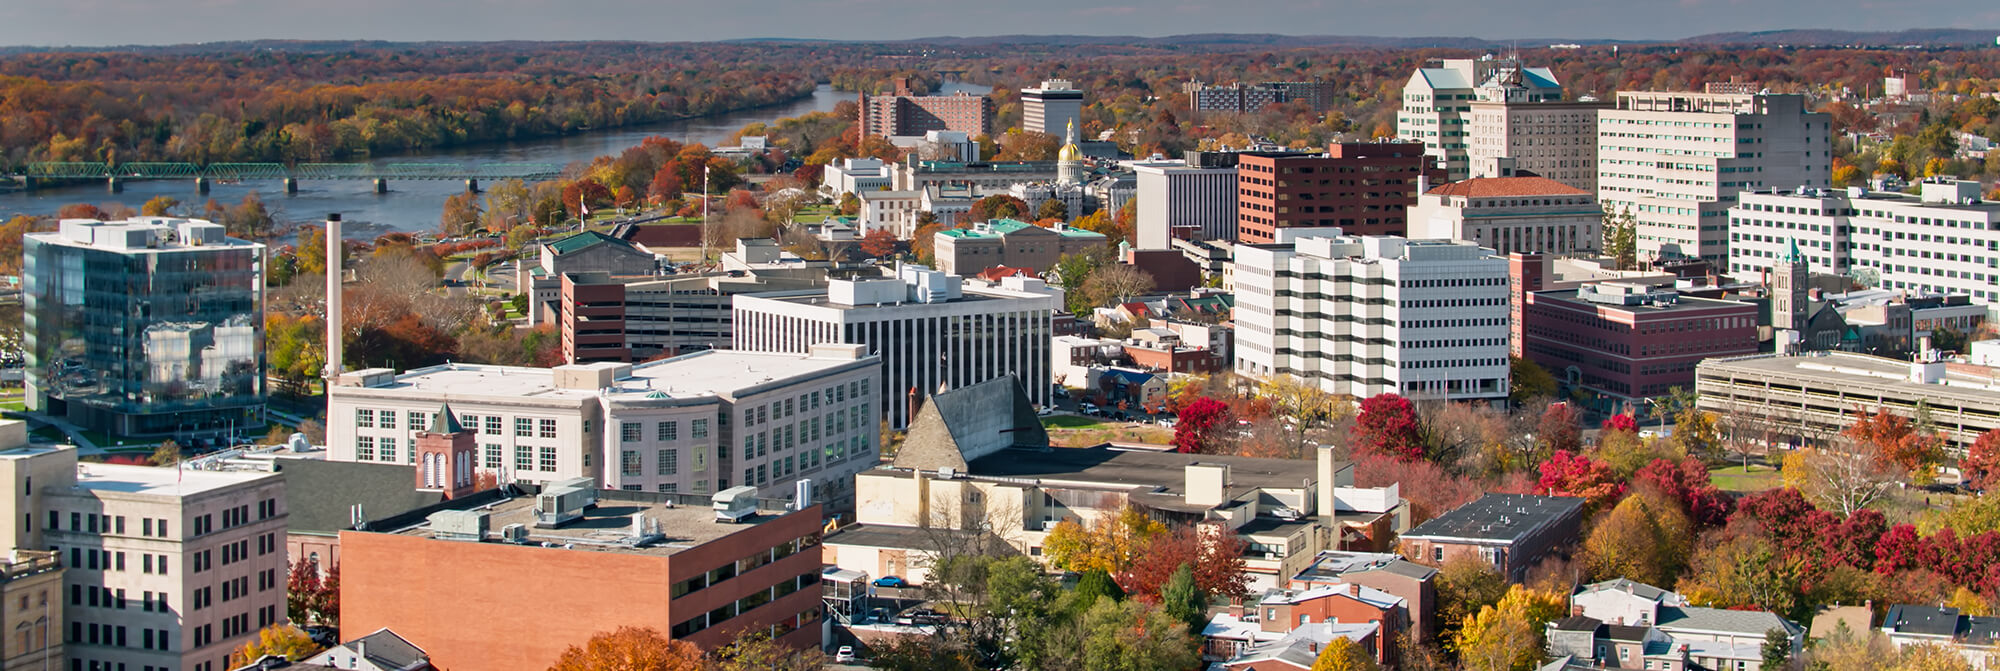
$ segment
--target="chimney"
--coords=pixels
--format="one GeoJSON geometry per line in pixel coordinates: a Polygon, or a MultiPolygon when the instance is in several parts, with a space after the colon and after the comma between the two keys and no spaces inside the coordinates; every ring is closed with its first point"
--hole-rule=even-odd
{"type": "Polygon", "coordinates": [[[1229,600],[1229,615],[1240,620],[1244,615],[1244,609],[1243,598],[1238,596],[1232,596],[1229,600]]]}
{"type": "Polygon", "coordinates": [[[342,252],[343,244],[341,213],[328,213],[326,221],[326,325],[327,329],[326,346],[327,350],[326,377],[329,385],[339,377],[343,369],[343,310],[342,281],[343,271],[342,252]]]}
{"type": "Polygon", "coordinates": [[[1192,463],[1184,468],[1185,486],[1184,498],[1189,506],[1220,506],[1227,500],[1227,489],[1229,481],[1229,467],[1225,464],[1212,464],[1192,463]]]}

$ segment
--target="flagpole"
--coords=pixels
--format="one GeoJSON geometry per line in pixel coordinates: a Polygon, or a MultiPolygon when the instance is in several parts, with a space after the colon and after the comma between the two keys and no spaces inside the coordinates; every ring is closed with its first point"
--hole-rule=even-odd
{"type": "Polygon", "coordinates": [[[707,192],[707,183],[709,179],[709,165],[704,162],[704,173],[701,188],[701,194],[703,203],[702,218],[702,237],[703,255],[701,261],[702,266],[707,264],[710,250],[709,227],[709,198],[707,192]]]}

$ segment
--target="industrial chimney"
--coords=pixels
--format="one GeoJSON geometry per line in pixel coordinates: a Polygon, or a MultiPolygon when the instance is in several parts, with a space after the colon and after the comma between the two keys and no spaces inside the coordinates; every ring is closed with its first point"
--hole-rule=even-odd
{"type": "Polygon", "coordinates": [[[327,384],[332,385],[343,371],[343,311],[342,290],[344,270],[341,213],[328,213],[326,220],[326,341],[327,354],[326,369],[327,384]]]}

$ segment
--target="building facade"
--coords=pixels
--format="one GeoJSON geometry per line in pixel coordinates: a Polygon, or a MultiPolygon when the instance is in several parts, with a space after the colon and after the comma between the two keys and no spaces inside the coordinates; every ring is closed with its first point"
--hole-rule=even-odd
{"type": "Polygon", "coordinates": [[[1701,409],[1729,418],[1739,436],[1767,444],[1804,445],[1835,436],[1853,423],[1856,408],[1871,412],[1882,409],[1914,420],[1919,402],[1925,405],[1948,452],[1960,455],[1983,433],[2000,427],[2000,388],[1994,368],[1921,359],[1913,362],[1848,352],[1826,352],[1808,356],[1762,355],[1702,360],[1697,369],[1696,388],[1701,409]]]}
{"type": "Polygon", "coordinates": [[[1487,493],[1480,498],[1417,526],[1401,536],[1401,555],[1438,567],[1458,556],[1473,557],[1494,567],[1511,582],[1524,582],[1528,570],[1550,553],[1575,543],[1580,539],[1584,499],[1574,497],[1487,493]]]}
{"type": "Polygon", "coordinates": [[[1250,244],[1273,243],[1277,229],[1296,227],[1338,227],[1352,235],[1406,235],[1409,210],[1415,206],[1424,163],[1421,145],[1407,142],[1333,143],[1325,154],[1243,152],[1239,158],[1237,240],[1250,244]]]}
{"type": "Polygon", "coordinates": [[[1750,303],[1683,296],[1670,287],[1620,282],[1600,282],[1573,289],[1529,292],[1522,313],[1525,356],[1588,395],[1587,408],[1606,413],[1646,410],[1637,406],[1649,399],[1663,397],[1675,389],[1693,390],[1696,366],[1705,358],[1754,354],[1758,348],[1758,307],[1750,303]]]}
{"type": "Polygon", "coordinates": [[[816,648],[821,644],[820,558],[818,549],[822,509],[813,504],[791,512],[759,506],[758,514],[742,523],[718,523],[705,498],[603,490],[594,508],[573,510],[551,500],[551,520],[537,513],[542,497],[517,497],[481,510],[434,513],[426,523],[399,530],[341,532],[342,560],[341,625],[350,632],[389,629],[421,648],[437,668],[525,671],[549,668],[566,648],[622,626],[646,627],[710,651],[745,633],[763,634],[785,647],[816,648]],[[480,626],[468,626],[468,614],[476,614],[480,626]]]}
{"type": "Polygon", "coordinates": [[[851,474],[874,465],[879,449],[879,362],[850,346],[826,345],[798,354],[710,350],[637,365],[605,362],[543,368],[450,364],[403,372],[373,369],[345,373],[330,387],[329,400],[328,460],[413,464],[420,437],[441,402],[449,403],[461,424],[477,432],[480,472],[493,474],[502,483],[544,483],[585,477],[612,489],[681,494],[708,494],[739,486],[757,486],[764,497],[790,496],[794,480],[811,479],[826,501],[838,503],[851,491],[851,474]]]}
{"type": "Polygon", "coordinates": [[[1106,237],[1102,234],[1058,223],[1048,228],[1013,219],[999,219],[975,224],[970,228],[943,230],[934,233],[934,255],[939,271],[957,275],[971,275],[996,266],[1027,269],[1035,274],[1051,270],[1061,257],[1104,245],[1106,237]]]}
{"type": "MultiPolygon", "coordinates": [[[[1448,182],[1471,177],[1469,156],[1474,145],[1474,104],[1482,100],[1499,105],[1501,109],[1523,105],[1531,106],[1562,101],[1563,93],[1560,83],[1548,68],[1521,68],[1518,62],[1487,57],[1476,59],[1443,59],[1440,67],[1418,69],[1405,84],[1397,120],[1397,135],[1404,140],[1423,143],[1425,155],[1444,165],[1448,182]]],[[[1484,146],[1489,154],[1511,147],[1511,142],[1484,146]]],[[[1578,157],[1558,157],[1566,161],[1582,160],[1578,157]]],[[[1495,126],[1488,130],[1505,133],[1505,129],[1495,126]]]]}
{"type": "Polygon", "coordinates": [[[1502,176],[1494,173],[1500,159],[1511,159],[1514,169],[1533,173],[1594,194],[1597,189],[1597,112],[1609,105],[1601,102],[1548,100],[1529,102],[1533,89],[1522,87],[1491,87],[1480,89],[1470,108],[1470,131],[1466,137],[1467,177],[1502,176]]]}
{"type": "Polygon", "coordinates": [[[267,626],[285,622],[287,562],[283,476],[264,472],[228,472],[104,464],[79,466],[74,448],[18,447],[0,453],[0,468],[12,472],[22,525],[13,529],[11,550],[46,549],[60,554],[65,564],[61,631],[70,668],[95,669],[227,671],[230,655],[267,626]]]}
{"type": "Polygon", "coordinates": [[[923,137],[930,131],[960,131],[974,137],[992,135],[993,107],[989,98],[963,92],[946,96],[912,96],[906,81],[899,81],[895,94],[875,96],[864,94],[859,98],[858,125],[862,137],[923,137]]]}
{"type": "Polygon", "coordinates": [[[1619,92],[1615,106],[1598,111],[1598,194],[1606,213],[1630,214],[1636,225],[1638,254],[1644,259],[1663,260],[1694,258],[1720,265],[1728,261],[1729,223],[1727,212],[1742,191],[1759,188],[1828,187],[1832,159],[1830,116],[1807,111],[1801,95],[1754,95],[1675,92],[1619,92]]]}
{"type": "Polygon", "coordinates": [[[224,227],[202,220],[148,217],[115,222],[75,219],[61,221],[57,232],[27,234],[22,241],[27,407],[113,436],[205,438],[262,430],[266,390],[264,349],[264,245],[224,236],[224,227]]]}
{"type": "Polygon", "coordinates": [[[1136,177],[1136,247],[1143,250],[1170,249],[1172,239],[1185,239],[1233,241],[1237,238],[1238,202],[1238,169],[1232,160],[1226,164],[1206,166],[1183,163],[1138,164],[1133,167],[1136,177]]]}
{"type": "Polygon", "coordinates": [[[1487,249],[1462,241],[1416,241],[1390,237],[1357,237],[1328,232],[1287,231],[1281,245],[1239,245],[1236,249],[1236,372],[1253,377],[1293,375],[1332,393],[1363,397],[1389,392],[1410,396],[1463,400],[1504,398],[1508,391],[1508,263],[1487,249]]]}
{"type": "Polygon", "coordinates": [[[735,294],[814,287],[824,283],[817,273],[802,271],[764,271],[739,277],[733,275],[683,276],[654,279],[614,278],[600,273],[566,273],[562,275],[562,301],[558,306],[558,328],[562,338],[564,361],[571,364],[604,361],[633,362],[727,347],[731,340],[731,300],[735,294]]]}
{"type": "Polygon", "coordinates": [[[1067,79],[1044,80],[1039,87],[1021,89],[1022,111],[1022,131],[1027,132],[1037,132],[1053,137],[1062,137],[1066,129],[1072,125],[1080,128],[1084,94],[1067,79]]]}
{"type": "Polygon", "coordinates": [[[1602,213],[1594,194],[1545,177],[1496,177],[1471,179],[1438,186],[1419,196],[1416,212],[1411,216],[1410,237],[1417,239],[1442,239],[1465,240],[1494,249],[1496,253],[1592,254],[1600,250],[1602,239],[1602,213]]]}
{"type": "Polygon", "coordinates": [[[2000,301],[2000,272],[1992,268],[2000,259],[2000,203],[1984,202],[1977,181],[1938,179],[1923,182],[1917,195],[1868,191],[1864,189],[1829,190],[1825,189],[1761,190],[1739,194],[1739,203],[1728,210],[1729,238],[1728,272],[1739,277],[1754,277],[1798,250],[1812,272],[1850,277],[1863,285],[1918,294],[1963,294],[1988,302],[2000,301]]]}
{"type": "Polygon", "coordinates": [[[1035,404],[1050,403],[1050,344],[1053,334],[1052,316],[1063,304],[1061,291],[1047,289],[1040,280],[1018,277],[1003,278],[1000,288],[962,288],[962,278],[917,266],[904,266],[897,278],[832,281],[828,289],[737,296],[734,303],[735,347],[747,351],[800,352],[822,343],[864,344],[868,353],[881,359],[880,416],[894,428],[906,427],[915,409],[913,403],[941,389],[954,389],[1008,374],[1018,379],[1035,404]]]}
{"type": "Polygon", "coordinates": [[[11,671],[67,668],[63,641],[64,605],[64,570],[60,554],[52,551],[16,550],[0,562],[0,604],[8,605],[0,616],[0,632],[4,632],[4,652],[0,652],[0,669],[11,671]]]}

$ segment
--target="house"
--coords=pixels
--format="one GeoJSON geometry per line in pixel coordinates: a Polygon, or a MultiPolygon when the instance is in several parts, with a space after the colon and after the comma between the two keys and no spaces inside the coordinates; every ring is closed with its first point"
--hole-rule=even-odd
{"type": "Polygon", "coordinates": [[[1973,668],[1982,671],[2000,668],[2000,617],[1963,615],[1958,608],[1899,604],[1891,607],[1881,626],[1881,630],[1897,648],[1926,643],[1946,646],[1959,652],[1973,668]]]}
{"type": "Polygon", "coordinates": [[[1822,606],[1809,625],[1808,641],[1818,641],[1837,634],[1844,627],[1848,636],[1860,635],[1874,628],[1873,620],[1872,601],[1860,606],[1822,606]]]}
{"type": "Polygon", "coordinates": [[[1563,664],[1544,666],[1543,670],[1596,669],[1607,668],[1664,671],[1748,671],[1759,668],[1762,662],[1762,642],[1725,642],[1677,637],[1657,627],[1610,624],[1579,613],[1546,626],[1547,651],[1563,664]]]}
{"type": "Polygon", "coordinates": [[[421,648],[386,627],[367,635],[335,646],[306,659],[303,663],[307,665],[320,665],[327,668],[357,671],[431,671],[436,668],[432,665],[428,654],[421,648]]]}
{"type": "Polygon", "coordinates": [[[1370,650],[1379,649],[1377,642],[1383,635],[1378,625],[1372,623],[1354,624],[1319,622],[1295,628],[1283,638],[1250,646],[1238,656],[1220,664],[1220,668],[1226,671],[1301,671],[1311,669],[1321,650],[1336,637],[1346,638],[1370,650]]]}
{"type": "Polygon", "coordinates": [[[1404,617],[1409,605],[1400,597],[1372,588],[1350,583],[1316,586],[1304,590],[1274,589],[1266,591],[1256,603],[1246,605],[1246,612],[1257,612],[1262,629],[1267,632],[1289,632],[1316,622],[1342,624],[1370,623],[1379,626],[1381,634],[1370,649],[1378,662],[1388,662],[1393,656],[1393,639],[1407,628],[1408,622],[1404,617]]]}
{"type": "Polygon", "coordinates": [[[1585,585],[1572,595],[1572,609],[1575,614],[1584,615],[1615,626],[1654,627],[1677,642],[1695,646],[1708,643],[1719,644],[1698,646],[1716,654],[1728,653],[1730,646],[1761,646],[1770,630],[1780,630],[1792,640],[1794,650],[1802,649],[1805,631],[1802,627],[1773,613],[1762,611],[1736,610],[1691,606],[1685,597],[1675,592],[1621,579],[1585,585]]]}
{"type": "MultiPolygon", "coordinates": [[[[1086,394],[1094,394],[1098,402],[1137,412],[1143,409],[1153,408],[1164,402],[1168,395],[1168,386],[1162,377],[1149,372],[1127,368],[1099,366],[1088,368],[1084,388],[1086,394]]],[[[1125,350],[1128,355],[1132,348],[1128,345],[1125,350]]]]}
{"type": "Polygon", "coordinates": [[[1487,493],[1478,499],[1421,524],[1402,536],[1404,556],[1440,566],[1452,556],[1473,556],[1494,566],[1512,582],[1524,582],[1528,570],[1551,552],[1573,544],[1579,537],[1584,499],[1574,497],[1487,493]]]}
{"type": "Polygon", "coordinates": [[[1290,588],[1297,590],[1329,585],[1354,584],[1391,594],[1402,600],[1400,619],[1409,625],[1412,640],[1425,641],[1435,634],[1434,608],[1437,598],[1434,584],[1438,569],[1409,561],[1395,554],[1387,553],[1330,550],[1322,552],[1309,567],[1291,578],[1290,588]]]}

